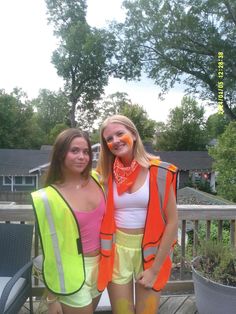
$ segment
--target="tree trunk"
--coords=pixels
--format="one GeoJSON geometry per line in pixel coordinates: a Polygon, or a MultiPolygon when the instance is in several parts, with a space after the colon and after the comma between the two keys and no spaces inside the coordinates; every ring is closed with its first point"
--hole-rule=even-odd
{"type": "Polygon", "coordinates": [[[70,125],[72,128],[76,127],[75,113],[76,103],[77,102],[73,101],[71,103],[70,118],[70,125]]]}

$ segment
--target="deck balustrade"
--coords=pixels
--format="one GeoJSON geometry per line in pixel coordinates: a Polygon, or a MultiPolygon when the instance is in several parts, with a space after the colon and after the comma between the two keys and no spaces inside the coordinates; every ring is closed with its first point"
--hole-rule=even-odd
{"type": "MultiPolygon", "coordinates": [[[[197,254],[199,238],[198,237],[198,232],[200,223],[205,223],[206,227],[206,239],[210,239],[212,221],[216,221],[218,226],[218,240],[222,239],[223,231],[223,221],[229,221],[230,229],[230,241],[232,246],[236,246],[236,235],[235,231],[236,211],[236,205],[178,205],[179,225],[181,236],[180,250],[181,252],[180,280],[168,282],[165,290],[168,292],[177,293],[193,290],[193,285],[192,280],[183,280],[183,275],[186,251],[186,233],[188,226],[191,226],[193,233],[193,256],[197,254]]],[[[1,204],[0,207],[0,223],[28,223],[35,224],[35,219],[33,210],[31,205],[1,204]]],[[[37,228],[35,228],[35,233],[34,233],[32,257],[38,256],[40,253],[40,249],[39,238],[37,228]]],[[[40,296],[44,288],[36,278],[34,278],[33,287],[33,296],[40,296]]]]}

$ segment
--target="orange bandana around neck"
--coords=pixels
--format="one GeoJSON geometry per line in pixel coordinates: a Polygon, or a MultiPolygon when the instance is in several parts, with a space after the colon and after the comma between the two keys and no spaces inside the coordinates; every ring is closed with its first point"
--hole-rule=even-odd
{"type": "Polygon", "coordinates": [[[129,189],[134,183],[141,169],[141,167],[136,160],[133,160],[130,166],[125,167],[118,157],[116,157],[114,163],[113,167],[114,179],[117,186],[117,191],[119,196],[120,195],[129,189]]]}

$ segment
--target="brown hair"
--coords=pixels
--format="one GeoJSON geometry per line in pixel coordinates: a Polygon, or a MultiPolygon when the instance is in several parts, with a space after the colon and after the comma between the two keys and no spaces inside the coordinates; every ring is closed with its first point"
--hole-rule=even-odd
{"type": "Polygon", "coordinates": [[[46,175],[45,186],[58,182],[62,182],[64,181],[62,167],[67,153],[71,144],[72,140],[78,137],[85,139],[88,145],[89,151],[89,162],[87,166],[81,175],[86,179],[87,179],[92,168],[92,153],[91,144],[87,133],[78,129],[74,128],[70,128],[61,132],[57,137],[54,143],[52,152],[51,157],[50,165],[46,175]]]}
{"type": "Polygon", "coordinates": [[[103,133],[106,127],[111,123],[115,123],[124,125],[136,138],[134,142],[133,152],[134,154],[134,159],[142,166],[146,168],[149,167],[151,159],[157,159],[158,157],[150,154],[146,152],[138,131],[136,127],[132,121],[128,117],[121,115],[114,115],[105,119],[101,126],[100,131],[100,142],[101,146],[100,151],[100,157],[99,157],[97,169],[101,175],[104,182],[107,182],[108,177],[112,170],[112,168],[115,157],[109,149],[105,140],[103,136],[103,133]]]}

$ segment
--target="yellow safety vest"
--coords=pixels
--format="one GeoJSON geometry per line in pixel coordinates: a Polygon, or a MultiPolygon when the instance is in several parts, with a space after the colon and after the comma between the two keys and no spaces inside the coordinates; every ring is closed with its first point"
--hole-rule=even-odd
{"type": "MultiPolygon", "coordinates": [[[[47,187],[31,193],[36,218],[38,225],[43,254],[43,274],[44,282],[49,291],[55,294],[66,295],[72,294],[80,290],[84,283],[85,279],[85,270],[80,231],[78,223],[73,211],[57,190],[52,186],[47,187]]],[[[99,185],[103,189],[98,180],[97,173],[93,171],[91,176],[99,185]]]]}

